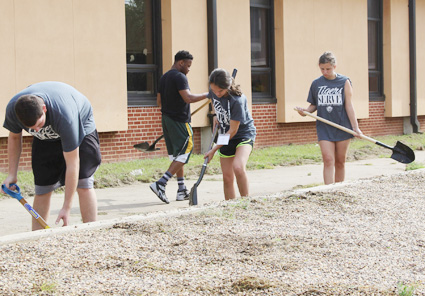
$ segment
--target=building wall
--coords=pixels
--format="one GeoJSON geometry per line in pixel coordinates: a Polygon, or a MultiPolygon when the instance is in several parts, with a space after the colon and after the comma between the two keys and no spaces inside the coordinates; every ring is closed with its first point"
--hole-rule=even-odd
{"type": "MultiPolygon", "coordinates": [[[[100,131],[101,147],[104,163],[162,156],[166,155],[164,140],[158,143],[158,152],[143,153],[134,149],[132,145],[145,141],[151,143],[162,134],[159,107],[127,107],[126,86],[124,0],[1,0],[0,7],[3,16],[0,20],[0,102],[4,106],[14,93],[37,80],[62,80],[75,86],[88,96],[93,103],[96,121],[100,131]]],[[[403,134],[403,118],[409,115],[408,65],[406,44],[408,33],[407,0],[384,0],[384,65],[385,101],[369,103],[368,94],[367,35],[367,0],[275,0],[276,78],[277,104],[250,105],[258,133],[255,148],[316,141],[315,124],[308,118],[300,117],[292,108],[298,105],[304,106],[311,81],[320,75],[316,60],[323,51],[330,50],[336,54],[338,61],[337,71],[350,77],[354,85],[354,103],[362,131],[369,136],[403,134]]],[[[163,72],[171,67],[175,53],[183,48],[195,56],[188,78],[192,93],[207,91],[208,63],[207,25],[206,1],[192,0],[162,0],[163,72]]],[[[249,0],[217,0],[218,65],[228,70],[239,69],[237,79],[251,104],[251,91],[249,15],[249,0]]],[[[425,52],[421,50],[425,45],[425,0],[416,0],[417,7],[418,111],[422,132],[425,126],[425,52]]],[[[206,108],[193,117],[195,153],[200,153],[201,128],[207,125],[206,108]]],[[[2,128],[0,135],[0,171],[7,171],[7,131],[2,128]]],[[[25,136],[20,169],[30,169],[31,137],[25,136]]],[[[193,111],[203,102],[191,106],[193,111]]],[[[4,116],[4,108],[0,112],[0,118],[4,116]]]]}
{"type": "Polygon", "coordinates": [[[394,117],[405,116],[409,116],[410,112],[409,101],[410,97],[409,72],[409,37],[408,0],[383,0],[383,35],[384,75],[384,90],[386,102],[385,116],[394,117]]]}
{"type": "MultiPolygon", "coordinates": [[[[37,82],[51,80],[65,82],[75,87],[89,98],[93,106],[96,123],[99,131],[118,131],[127,129],[127,97],[125,49],[125,17],[123,0],[2,0],[0,4],[1,17],[0,22],[0,105],[5,107],[0,109],[0,118],[4,118],[6,104],[15,94],[29,85],[37,82]]],[[[8,136],[8,130],[0,128],[0,137],[8,136]]]]}
{"type": "Polygon", "coordinates": [[[368,118],[368,49],[367,44],[368,40],[367,33],[367,1],[349,0],[304,0],[300,1],[282,0],[275,0],[276,77],[277,121],[282,123],[301,122],[308,122],[314,120],[308,117],[301,117],[292,110],[296,106],[307,106],[306,100],[311,82],[321,75],[318,65],[319,56],[326,51],[332,51],[337,59],[337,72],[347,76],[353,81],[354,89],[354,95],[353,102],[358,118],[368,118]]]}

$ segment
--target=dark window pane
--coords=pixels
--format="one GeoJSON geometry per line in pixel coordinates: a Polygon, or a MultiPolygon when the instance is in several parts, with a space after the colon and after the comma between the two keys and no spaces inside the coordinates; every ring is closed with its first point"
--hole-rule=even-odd
{"type": "Polygon", "coordinates": [[[126,50],[127,72],[127,80],[128,106],[149,106],[156,105],[157,82],[161,71],[161,10],[160,1],[154,0],[125,0],[126,32],[126,50]]]}
{"type": "Polygon", "coordinates": [[[154,77],[153,72],[129,72],[131,71],[127,72],[127,86],[128,94],[151,95],[149,96],[155,95],[154,84],[154,77]]]}
{"type": "Polygon", "coordinates": [[[153,31],[152,12],[152,0],[125,0],[126,24],[126,35],[127,57],[127,64],[154,64],[153,36],[152,31],[153,31]]]}
{"type": "Polygon", "coordinates": [[[250,0],[250,3],[251,7],[256,7],[271,8],[271,0],[250,0]]]}
{"type": "Polygon", "coordinates": [[[261,74],[252,74],[252,92],[255,93],[260,93],[269,94],[271,93],[270,84],[270,74],[268,73],[265,73],[261,74]]]}
{"type": "Polygon", "coordinates": [[[384,99],[383,88],[383,64],[382,57],[383,53],[382,32],[382,0],[367,0],[368,8],[368,58],[369,80],[369,97],[372,99],[384,99]]]}
{"type": "Polygon", "coordinates": [[[251,7],[251,67],[260,66],[269,66],[269,43],[268,36],[269,32],[268,23],[268,9],[254,8],[251,7]]]}
{"type": "Polygon", "coordinates": [[[372,70],[377,70],[378,68],[378,48],[377,44],[378,40],[378,22],[373,21],[369,21],[368,24],[368,53],[369,69],[372,70]]]}
{"type": "Polygon", "coordinates": [[[381,0],[368,0],[368,18],[380,18],[380,4],[381,0]]]}
{"type": "Polygon", "coordinates": [[[369,76],[369,92],[378,93],[379,93],[379,78],[376,76],[369,76]]]}
{"type": "Polygon", "coordinates": [[[250,0],[250,7],[251,59],[251,71],[253,103],[261,104],[266,103],[275,103],[276,101],[275,97],[274,62],[273,12],[273,1],[269,0],[250,0]]]}

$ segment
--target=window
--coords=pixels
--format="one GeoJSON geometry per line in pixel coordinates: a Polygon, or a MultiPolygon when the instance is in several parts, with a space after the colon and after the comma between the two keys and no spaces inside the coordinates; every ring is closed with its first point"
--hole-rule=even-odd
{"type": "Polygon", "coordinates": [[[150,0],[125,0],[126,36],[127,83],[128,106],[152,106],[156,105],[157,84],[162,70],[161,65],[161,41],[160,31],[161,33],[160,1],[150,0]]]}
{"type": "Polygon", "coordinates": [[[368,56],[369,78],[369,98],[372,100],[384,100],[383,89],[383,63],[382,58],[383,54],[382,51],[383,47],[382,34],[382,0],[368,0],[368,56]]]}
{"type": "Polygon", "coordinates": [[[250,7],[251,39],[251,56],[252,100],[253,104],[270,103],[276,103],[275,93],[274,64],[274,51],[273,0],[250,0],[250,7]]]}

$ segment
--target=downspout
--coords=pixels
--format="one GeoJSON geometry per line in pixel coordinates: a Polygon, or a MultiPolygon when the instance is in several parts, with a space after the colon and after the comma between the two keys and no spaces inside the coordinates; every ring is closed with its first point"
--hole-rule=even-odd
{"type": "MultiPolygon", "coordinates": [[[[207,20],[208,42],[208,75],[215,69],[218,67],[218,60],[217,37],[217,0],[207,0],[207,20]]],[[[213,125],[213,118],[211,113],[212,109],[211,103],[209,106],[209,111],[208,116],[210,123],[211,129],[213,125]]]]}
{"type": "Polygon", "coordinates": [[[420,124],[418,120],[417,113],[417,80],[416,65],[417,61],[416,56],[416,17],[415,13],[416,9],[416,0],[409,0],[409,55],[410,77],[410,119],[412,127],[414,133],[420,133],[420,124]]]}
{"type": "Polygon", "coordinates": [[[217,41],[217,0],[207,0],[207,17],[208,39],[208,70],[210,74],[213,70],[218,67],[217,41]]]}

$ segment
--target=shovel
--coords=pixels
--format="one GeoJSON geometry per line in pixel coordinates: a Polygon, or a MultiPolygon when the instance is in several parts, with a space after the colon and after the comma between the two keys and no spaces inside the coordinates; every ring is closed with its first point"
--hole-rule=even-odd
{"type": "MultiPolygon", "coordinates": [[[[407,164],[413,162],[415,159],[415,155],[412,149],[406,145],[398,141],[394,147],[389,146],[374,139],[361,134],[360,137],[363,139],[393,151],[391,158],[401,163],[407,164]]],[[[303,111],[305,115],[307,115],[318,120],[351,134],[357,136],[357,133],[349,129],[330,121],[310,113],[306,111],[303,111]]],[[[294,110],[298,111],[295,107],[294,110]]]]}
{"type": "Polygon", "coordinates": [[[23,197],[20,192],[21,192],[19,186],[16,184],[10,184],[10,186],[15,186],[16,190],[16,191],[11,190],[8,188],[3,184],[2,185],[2,190],[9,195],[14,198],[18,200],[25,208],[44,229],[46,229],[50,228],[42,217],[33,209],[31,205],[27,203],[27,202],[23,197]]]}
{"type": "MultiPolygon", "coordinates": [[[[208,157],[206,157],[201,170],[200,176],[197,181],[193,186],[191,189],[189,196],[189,205],[196,205],[198,204],[197,197],[197,188],[201,182],[205,173],[207,167],[208,161],[208,157]]],[[[209,149],[210,150],[211,150],[214,143],[214,139],[217,131],[218,130],[218,126],[217,124],[214,128],[210,144],[209,149]]]]}
{"type": "MultiPolygon", "coordinates": [[[[160,150],[160,149],[155,147],[155,145],[165,136],[163,135],[162,135],[156,139],[150,146],[148,142],[144,142],[137,144],[133,145],[134,148],[143,152],[150,152],[158,150],[160,150]]],[[[210,102],[209,98],[207,101],[194,111],[191,115],[192,116],[208,104],[210,103],[210,102]]]]}

